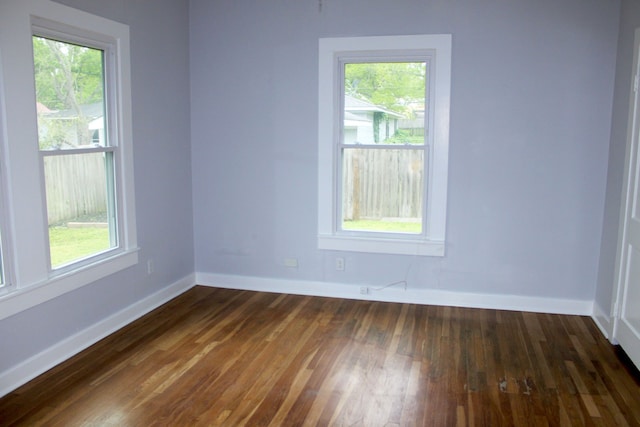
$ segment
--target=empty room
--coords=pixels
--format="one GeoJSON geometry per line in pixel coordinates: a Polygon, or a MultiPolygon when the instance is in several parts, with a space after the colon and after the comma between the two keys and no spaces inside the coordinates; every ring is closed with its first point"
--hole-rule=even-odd
{"type": "Polygon", "coordinates": [[[640,0],[0,0],[0,425],[153,425],[292,426],[315,425],[400,426],[640,425],[640,246],[638,205],[640,120],[640,0]]]}

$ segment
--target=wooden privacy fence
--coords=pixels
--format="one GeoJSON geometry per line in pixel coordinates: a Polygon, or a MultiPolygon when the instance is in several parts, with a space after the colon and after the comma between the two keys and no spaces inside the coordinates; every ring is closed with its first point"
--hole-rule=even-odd
{"type": "Polygon", "coordinates": [[[48,220],[48,224],[56,224],[84,216],[105,213],[107,209],[106,181],[104,153],[90,153],[92,154],[45,156],[44,161],[44,170],[45,176],[48,220]]]}
{"type": "Polygon", "coordinates": [[[418,218],[422,217],[424,170],[424,152],[420,150],[398,149],[349,149],[344,149],[343,162],[343,212],[344,220],[353,220],[369,218],[418,218]]]}

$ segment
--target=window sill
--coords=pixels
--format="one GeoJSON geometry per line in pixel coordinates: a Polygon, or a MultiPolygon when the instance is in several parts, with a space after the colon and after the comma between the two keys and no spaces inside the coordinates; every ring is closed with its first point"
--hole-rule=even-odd
{"type": "Polygon", "coordinates": [[[19,288],[10,289],[4,295],[0,295],[0,320],[8,317],[91,283],[132,266],[138,263],[138,248],[117,253],[113,256],[61,275],[49,278],[39,283],[19,288]]]}
{"type": "Polygon", "coordinates": [[[318,249],[359,252],[410,255],[427,256],[436,256],[440,257],[444,256],[445,248],[445,244],[443,241],[423,240],[415,240],[380,238],[367,238],[347,236],[325,235],[318,236],[318,249]]]}

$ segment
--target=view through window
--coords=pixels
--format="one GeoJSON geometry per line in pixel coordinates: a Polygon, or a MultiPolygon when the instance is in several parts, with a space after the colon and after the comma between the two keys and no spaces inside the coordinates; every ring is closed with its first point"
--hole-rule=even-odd
{"type": "Polygon", "coordinates": [[[117,246],[114,168],[114,148],[109,142],[104,50],[39,36],[33,36],[33,43],[39,147],[44,171],[51,268],[55,269],[98,254],[117,246]]]}
{"type": "Polygon", "coordinates": [[[342,190],[341,198],[342,230],[419,234],[423,233],[425,161],[425,116],[427,85],[427,63],[421,62],[352,62],[344,63],[342,89],[343,96],[342,127],[342,138],[340,143],[342,190]]]}

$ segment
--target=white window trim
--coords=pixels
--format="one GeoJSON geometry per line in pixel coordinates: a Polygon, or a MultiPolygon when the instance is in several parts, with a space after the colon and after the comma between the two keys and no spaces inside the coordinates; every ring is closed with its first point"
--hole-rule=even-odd
{"type": "MultiPolygon", "coordinates": [[[[9,254],[12,240],[10,226],[9,228],[11,212],[7,207],[8,203],[8,187],[6,187],[8,166],[7,157],[5,154],[7,151],[5,140],[2,136],[4,132],[4,114],[0,114],[0,143],[0,246],[0,261],[4,283],[0,284],[0,295],[10,292],[15,285],[11,264],[11,257],[9,254]]],[[[5,105],[1,88],[0,90],[0,113],[2,112],[2,106],[5,105]]],[[[2,82],[2,67],[0,67],[0,82],[2,82]]],[[[2,59],[0,51],[0,64],[2,59]]]]}
{"type": "Polygon", "coordinates": [[[448,167],[450,91],[451,81],[451,35],[447,34],[432,35],[388,36],[333,38],[320,38],[319,43],[319,125],[318,134],[319,142],[318,201],[319,205],[318,220],[318,245],[320,249],[361,252],[435,256],[444,256],[445,247],[448,167]],[[408,56],[414,56],[415,51],[434,51],[431,61],[435,61],[435,81],[431,93],[434,101],[432,115],[429,121],[433,131],[433,139],[429,142],[428,157],[428,174],[425,179],[427,200],[425,225],[427,233],[419,239],[414,236],[403,238],[395,234],[377,233],[373,238],[364,234],[339,233],[336,204],[338,189],[338,170],[336,149],[341,127],[339,120],[340,98],[339,63],[341,58],[369,52],[388,52],[399,53],[406,52],[408,56]]]}
{"type": "Polygon", "coordinates": [[[4,155],[6,198],[10,214],[5,223],[11,238],[10,246],[5,248],[5,265],[10,258],[13,284],[0,291],[0,319],[4,318],[115,273],[138,263],[133,166],[129,30],[128,26],[93,15],[47,0],[10,0],[3,4],[0,16],[0,95],[2,118],[2,132],[0,136],[4,155]],[[67,34],[73,37],[101,42],[106,41],[114,48],[110,50],[117,78],[110,85],[114,92],[107,95],[115,98],[110,120],[117,124],[115,136],[119,166],[115,172],[119,188],[117,198],[120,233],[119,247],[85,263],[78,263],[76,268],[60,271],[51,271],[49,267],[47,229],[45,218],[46,206],[37,135],[33,65],[32,36],[35,27],[40,35],[44,29],[67,34]]]}

